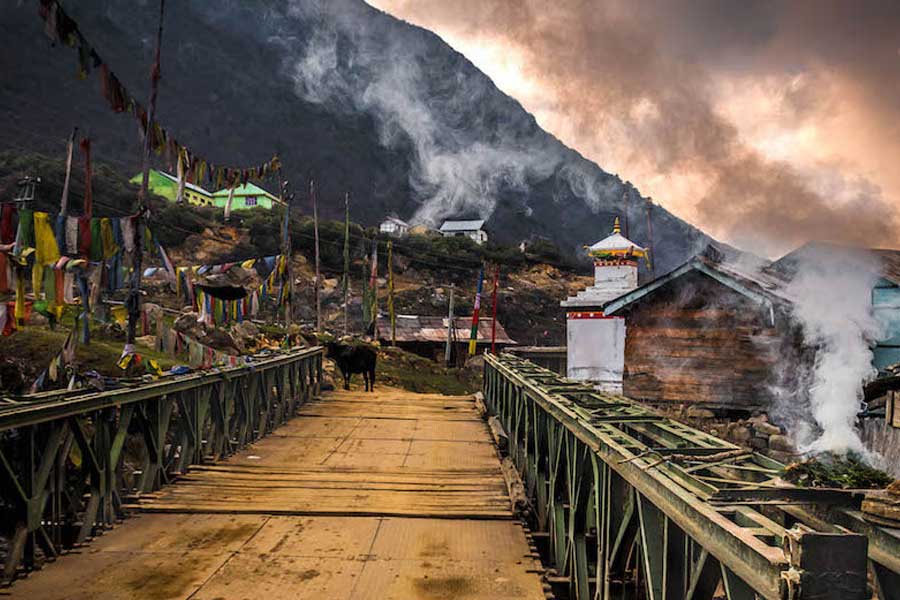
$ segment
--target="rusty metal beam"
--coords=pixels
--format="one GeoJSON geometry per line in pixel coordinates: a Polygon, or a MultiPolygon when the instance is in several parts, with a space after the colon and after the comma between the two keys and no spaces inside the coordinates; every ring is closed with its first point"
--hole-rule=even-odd
{"type": "Polygon", "coordinates": [[[782,529],[751,506],[734,506],[734,501],[788,496],[812,503],[816,495],[790,488],[777,494],[771,491],[772,461],[710,435],[665,418],[650,409],[621,396],[586,392],[580,383],[578,395],[565,393],[573,387],[569,381],[522,359],[507,354],[485,356],[484,405],[501,420],[509,435],[510,450],[535,505],[533,530],[548,533],[555,569],[570,582],[570,595],[575,598],[616,598],[626,585],[639,585],[648,598],[707,597],[720,584],[730,598],[805,599],[864,598],[866,537],[846,531],[833,538],[782,529]],[[580,501],[573,485],[559,485],[573,480],[592,497],[593,522],[592,548],[582,551],[588,521],[579,517],[580,501]],[[803,560],[825,544],[837,561],[803,560]],[[810,582],[840,578],[843,586],[817,586],[810,582]],[[593,461],[594,469],[580,468],[585,454],[593,461]],[[732,500],[730,506],[716,506],[711,499],[732,500]],[[590,557],[587,564],[579,564],[578,556],[590,557]],[[788,536],[793,542],[781,547],[788,536]]]}
{"type": "Polygon", "coordinates": [[[242,366],[165,379],[137,387],[103,392],[44,394],[0,406],[0,501],[11,510],[15,527],[1,580],[12,580],[20,570],[38,567],[38,546],[49,559],[103,531],[126,514],[123,499],[158,489],[195,464],[216,460],[265,435],[293,416],[301,404],[318,395],[321,381],[323,350],[318,347],[277,355],[242,366]],[[124,473],[125,447],[130,449],[129,463],[142,465],[138,472],[124,473]]]}

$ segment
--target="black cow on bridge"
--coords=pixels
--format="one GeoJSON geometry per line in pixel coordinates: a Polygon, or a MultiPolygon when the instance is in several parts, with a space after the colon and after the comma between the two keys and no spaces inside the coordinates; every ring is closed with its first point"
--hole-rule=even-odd
{"type": "Polygon", "coordinates": [[[367,345],[331,341],[326,344],[328,356],[334,360],[343,377],[345,390],[349,390],[349,383],[353,373],[362,373],[364,378],[366,391],[374,391],[377,356],[377,350],[367,345]]]}

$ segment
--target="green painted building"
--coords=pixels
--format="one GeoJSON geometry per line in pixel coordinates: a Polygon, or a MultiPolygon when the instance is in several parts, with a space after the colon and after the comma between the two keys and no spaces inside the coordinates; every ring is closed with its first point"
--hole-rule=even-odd
{"type": "MultiPolygon", "coordinates": [[[[176,177],[162,171],[151,169],[149,175],[149,190],[153,193],[174,202],[177,197],[178,181],[176,177]]],[[[186,203],[196,206],[214,206],[214,194],[199,186],[185,182],[184,199],[186,203]]],[[[140,186],[142,179],[142,174],[138,173],[129,181],[140,186]]]]}
{"type": "MultiPolygon", "coordinates": [[[[284,203],[278,198],[265,190],[250,182],[235,188],[231,206],[232,210],[248,210],[260,208],[270,210],[276,206],[280,206],[284,203]]],[[[214,207],[225,208],[231,190],[227,188],[218,191],[213,194],[214,207]]]]}

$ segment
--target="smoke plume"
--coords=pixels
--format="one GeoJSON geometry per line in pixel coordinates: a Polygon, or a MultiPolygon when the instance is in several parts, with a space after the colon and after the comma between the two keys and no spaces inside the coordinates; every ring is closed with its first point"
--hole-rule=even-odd
{"type": "Polygon", "coordinates": [[[871,346],[882,334],[882,328],[872,311],[871,290],[877,280],[880,267],[876,258],[864,252],[824,247],[806,254],[799,263],[798,272],[786,289],[793,302],[792,317],[802,329],[804,343],[812,352],[814,361],[811,367],[801,364],[788,367],[809,370],[793,380],[802,387],[794,393],[781,395],[783,400],[809,397],[808,411],[795,406],[780,406],[782,415],[808,414],[813,423],[796,419],[790,424],[795,441],[801,451],[816,454],[824,452],[844,453],[850,451],[865,453],[856,425],[856,416],[861,406],[863,384],[875,376],[871,346]]]}
{"type": "Polygon", "coordinates": [[[495,94],[488,78],[476,74],[464,57],[451,67],[443,81],[428,70],[448,67],[429,60],[426,33],[415,29],[398,34],[387,27],[383,14],[380,21],[353,2],[294,2],[290,5],[289,16],[317,24],[315,33],[306,40],[275,36],[272,40],[284,46],[287,68],[302,98],[348,114],[371,114],[379,125],[382,144],[392,149],[411,143],[414,156],[410,183],[423,201],[412,220],[434,224],[447,217],[464,214],[477,214],[484,218],[490,217],[502,190],[527,191],[530,181],[548,178],[562,159],[562,145],[545,144],[535,147],[535,138],[516,139],[513,133],[517,128],[489,122],[504,113],[495,106],[495,94]],[[473,138],[471,131],[493,132],[493,139],[473,138]]]}
{"type": "Polygon", "coordinates": [[[597,162],[637,183],[665,206],[725,241],[773,256],[812,238],[872,246],[896,244],[900,174],[888,158],[900,153],[900,56],[896,32],[900,29],[900,4],[889,2],[846,3],[835,0],[790,3],[678,0],[649,2],[560,0],[549,5],[531,0],[373,0],[375,5],[437,31],[535,114],[541,125],[597,162]]]}

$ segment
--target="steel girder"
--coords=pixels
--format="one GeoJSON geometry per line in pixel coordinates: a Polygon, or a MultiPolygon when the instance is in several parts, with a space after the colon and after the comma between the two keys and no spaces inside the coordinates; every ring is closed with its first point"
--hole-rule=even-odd
{"type": "Polygon", "coordinates": [[[319,347],[279,355],[242,366],[165,379],[137,387],[103,392],[44,394],[0,407],[0,499],[5,520],[0,524],[11,543],[0,580],[11,581],[20,569],[33,569],[41,559],[53,559],[68,548],[83,542],[125,516],[127,499],[136,494],[153,492],[187,470],[190,465],[221,458],[267,434],[293,416],[300,405],[320,393],[323,350],[319,347]]]}
{"type": "MultiPolygon", "coordinates": [[[[499,417],[509,437],[509,450],[534,505],[532,529],[549,540],[549,556],[560,581],[568,583],[570,597],[582,600],[624,598],[636,586],[651,600],[710,600],[719,589],[730,599],[861,599],[867,597],[867,537],[843,528],[817,528],[784,518],[778,507],[812,502],[839,511],[854,497],[774,485],[780,464],[667,418],[627,398],[601,393],[582,383],[571,381],[510,354],[485,356],[484,398],[488,410],[499,417]]],[[[886,581],[897,573],[882,573],[886,581]]]]}

